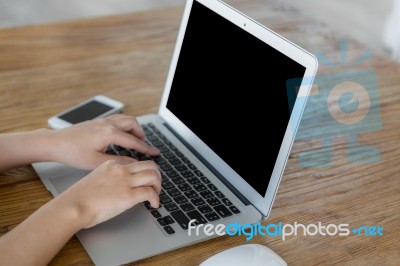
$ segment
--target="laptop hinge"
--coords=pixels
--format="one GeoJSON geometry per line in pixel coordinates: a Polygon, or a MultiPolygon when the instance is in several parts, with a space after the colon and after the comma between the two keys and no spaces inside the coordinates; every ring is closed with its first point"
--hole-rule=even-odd
{"type": "Polygon", "coordinates": [[[187,142],[175,131],[166,123],[163,123],[164,126],[182,142],[199,160],[217,177],[227,188],[231,190],[231,191],[238,199],[242,201],[243,204],[247,206],[251,204],[231,183],[212,166],[206,159],[202,156],[187,142]]]}

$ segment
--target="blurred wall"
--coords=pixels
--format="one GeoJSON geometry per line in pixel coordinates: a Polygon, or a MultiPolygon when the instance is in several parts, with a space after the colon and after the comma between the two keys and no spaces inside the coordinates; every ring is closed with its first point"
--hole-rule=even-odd
{"type": "Polygon", "coordinates": [[[285,2],[301,10],[306,14],[329,26],[336,31],[357,40],[367,47],[375,49],[383,54],[387,54],[383,41],[383,33],[385,26],[385,22],[392,10],[393,0],[383,0],[379,1],[373,0],[325,0],[321,1],[315,0],[284,0],[285,2]]]}
{"type": "Polygon", "coordinates": [[[400,0],[394,0],[393,7],[392,7],[390,15],[387,17],[385,25],[384,36],[383,42],[387,50],[391,53],[392,57],[400,61],[400,0]]]}
{"type": "MultiPolygon", "coordinates": [[[[400,60],[400,20],[400,0],[325,0],[321,1],[315,0],[276,0],[282,1],[297,8],[307,15],[322,22],[334,30],[359,41],[367,47],[375,49],[383,54],[389,55],[391,54],[400,60]]],[[[66,0],[0,0],[0,28],[19,26],[32,24],[49,23],[64,20],[78,19],[103,15],[108,15],[138,11],[185,3],[185,0],[66,0]]]]}
{"type": "Polygon", "coordinates": [[[108,15],[132,12],[140,11],[155,8],[160,8],[165,6],[185,3],[185,0],[0,0],[0,28],[19,26],[34,24],[50,23],[65,20],[70,20],[104,15],[108,15]]]}

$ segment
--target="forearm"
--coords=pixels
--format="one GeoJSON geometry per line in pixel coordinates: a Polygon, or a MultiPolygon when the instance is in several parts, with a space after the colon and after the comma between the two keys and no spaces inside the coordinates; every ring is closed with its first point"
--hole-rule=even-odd
{"type": "Polygon", "coordinates": [[[34,162],[45,161],[52,161],[51,143],[53,132],[54,131],[46,129],[42,129],[29,132],[1,134],[0,137],[0,172],[2,172],[17,167],[27,165],[34,162]]]}
{"type": "Polygon", "coordinates": [[[46,265],[58,252],[69,239],[78,231],[82,228],[82,218],[79,211],[71,201],[63,197],[64,195],[59,196],[42,207],[14,229],[5,235],[0,240],[0,256],[2,265],[46,265]]]}

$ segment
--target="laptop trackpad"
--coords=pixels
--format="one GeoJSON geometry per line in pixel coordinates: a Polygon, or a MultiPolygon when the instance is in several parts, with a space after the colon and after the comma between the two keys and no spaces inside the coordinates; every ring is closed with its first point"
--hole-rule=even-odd
{"type": "Polygon", "coordinates": [[[59,194],[60,194],[74,184],[84,177],[89,172],[78,170],[73,168],[65,167],[66,169],[62,171],[63,173],[57,176],[53,177],[50,178],[50,180],[53,185],[59,194]]]}
{"type": "Polygon", "coordinates": [[[59,163],[49,162],[44,162],[42,163],[36,163],[32,165],[42,180],[48,190],[55,196],[61,193],[67,189],[72,185],[77,182],[89,173],[89,171],[74,169],[76,168],[69,167],[59,163]]]}

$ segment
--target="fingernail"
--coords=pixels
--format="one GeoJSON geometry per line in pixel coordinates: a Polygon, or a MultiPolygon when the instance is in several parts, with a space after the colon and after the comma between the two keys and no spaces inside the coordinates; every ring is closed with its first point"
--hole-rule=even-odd
{"type": "Polygon", "coordinates": [[[152,208],[159,208],[159,203],[155,202],[154,201],[151,205],[154,207],[152,208]]]}

